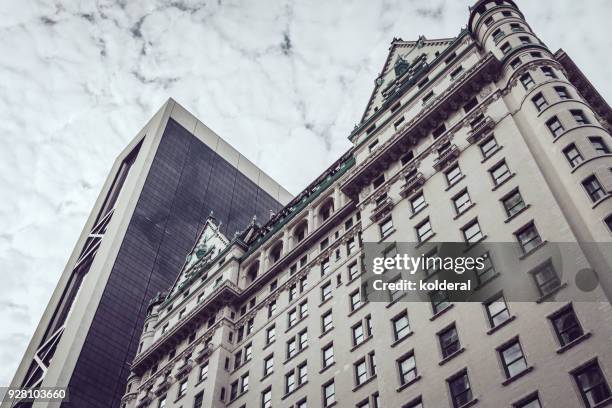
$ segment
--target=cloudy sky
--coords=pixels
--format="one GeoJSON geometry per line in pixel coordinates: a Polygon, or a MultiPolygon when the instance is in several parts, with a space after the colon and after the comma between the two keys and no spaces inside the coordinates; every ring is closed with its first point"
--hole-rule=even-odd
{"type": "MultiPolygon", "coordinates": [[[[422,33],[428,38],[454,37],[466,23],[469,0],[447,0],[229,1],[35,0],[0,2],[0,184],[0,277],[0,386],[8,384],[27,345],[115,156],[168,97],[173,97],[294,194],[350,146],[346,137],[361,115],[392,38],[416,39],[422,33]]],[[[608,18],[612,13],[612,3],[605,0],[518,1],[530,23],[552,51],[562,47],[570,54],[608,101],[612,101],[612,84],[608,79],[612,62],[612,38],[608,18]]]]}

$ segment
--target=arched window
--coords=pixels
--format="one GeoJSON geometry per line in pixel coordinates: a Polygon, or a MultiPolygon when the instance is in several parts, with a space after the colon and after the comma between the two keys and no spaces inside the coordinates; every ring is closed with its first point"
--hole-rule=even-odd
{"type": "Polygon", "coordinates": [[[278,242],[278,243],[274,245],[271,249],[269,254],[271,262],[275,263],[280,259],[282,254],[283,246],[282,242],[278,242]]]}
{"type": "Polygon", "coordinates": [[[319,214],[321,218],[321,221],[325,221],[330,218],[332,214],[334,211],[334,203],[332,198],[330,198],[322,204],[319,211],[319,214]]]}
{"type": "Polygon", "coordinates": [[[308,233],[308,224],[307,220],[303,220],[295,227],[294,231],[294,235],[296,242],[297,243],[301,242],[306,236],[308,233]]]}
{"type": "Polygon", "coordinates": [[[248,268],[246,278],[247,276],[247,283],[251,283],[252,282],[257,278],[258,274],[259,267],[259,263],[260,262],[256,261],[248,268]]]}

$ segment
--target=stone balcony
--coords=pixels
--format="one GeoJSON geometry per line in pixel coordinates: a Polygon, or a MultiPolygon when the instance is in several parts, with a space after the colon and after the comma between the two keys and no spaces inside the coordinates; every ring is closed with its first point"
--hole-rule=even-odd
{"type": "Polygon", "coordinates": [[[468,142],[473,144],[480,140],[485,135],[492,130],[495,126],[495,122],[491,117],[487,116],[485,119],[478,122],[473,125],[471,129],[467,138],[468,142]]]}
{"type": "Polygon", "coordinates": [[[417,172],[414,176],[407,178],[405,184],[401,187],[400,191],[400,195],[405,198],[411,194],[425,184],[425,177],[421,172],[417,172]]]}
{"type": "Polygon", "coordinates": [[[191,359],[187,359],[182,361],[176,370],[176,379],[180,379],[189,374],[189,373],[192,369],[194,366],[193,362],[191,359]]]}
{"type": "Polygon", "coordinates": [[[370,218],[373,222],[376,222],[383,218],[394,206],[393,200],[389,197],[385,197],[382,201],[378,202],[376,206],[371,213],[370,218]]]}
{"type": "Polygon", "coordinates": [[[455,144],[449,145],[449,147],[438,153],[438,157],[435,158],[434,168],[439,171],[444,168],[453,161],[459,156],[460,152],[459,148],[455,144]]]}
{"type": "Polygon", "coordinates": [[[158,378],[152,390],[155,395],[161,395],[169,389],[172,383],[171,382],[171,376],[165,374],[158,378]]]}
{"type": "Polygon", "coordinates": [[[203,344],[199,345],[195,352],[195,359],[198,363],[202,361],[212,353],[213,349],[213,347],[211,343],[207,343],[209,344],[203,344]]]}

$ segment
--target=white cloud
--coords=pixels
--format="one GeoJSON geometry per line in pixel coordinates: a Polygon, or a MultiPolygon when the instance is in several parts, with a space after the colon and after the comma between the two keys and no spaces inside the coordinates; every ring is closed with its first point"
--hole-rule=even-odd
{"type": "MultiPolygon", "coordinates": [[[[0,126],[0,188],[4,199],[0,201],[0,269],[3,280],[0,293],[0,386],[9,382],[40,317],[115,156],[170,95],[282,184],[296,194],[350,146],[346,137],[360,117],[393,36],[414,40],[420,33],[432,38],[455,36],[467,22],[467,1],[433,0],[336,1],[260,2],[241,0],[210,2],[196,1],[41,1],[0,3],[0,126]]],[[[585,6],[570,0],[553,2],[520,2],[529,22],[553,51],[563,46],[608,100],[612,95],[612,85],[607,79],[612,41],[607,20],[612,4],[604,0],[585,6]]]]}

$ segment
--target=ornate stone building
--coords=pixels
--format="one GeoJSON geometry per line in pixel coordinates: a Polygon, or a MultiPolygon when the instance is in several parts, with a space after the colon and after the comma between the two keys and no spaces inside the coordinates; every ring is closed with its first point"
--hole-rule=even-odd
{"type": "Polygon", "coordinates": [[[349,137],[354,146],[268,222],[260,226],[256,219],[235,237],[225,237],[210,218],[172,288],[151,301],[122,405],[129,408],[160,407],[202,408],[337,407],[602,407],[611,402],[612,354],[612,308],[606,298],[612,293],[611,252],[591,244],[612,242],[611,109],[563,51],[552,52],[539,39],[512,0],[480,0],[470,9],[468,27],[455,38],[409,41],[394,39],[362,118],[349,137]],[[499,276],[526,283],[535,301],[513,302],[498,291],[483,302],[450,302],[441,294],[432,294],[431,302],[403,302],[390,293],[389,302],[371,302],[363,294],[364,246],[368,243],[410,242],[429,250],[444,241],[472,243],[497,242],[510,246],[520,266],[513,270],[501,269],[494,253],[486,270],[472,275],[477,291],[499,276]],[[576,263],[597,270],[599,302],[559,301],[578,297],[582,280],[577,268],[560,274],[545,252],[551,242],[574,243],[576,263]]]}

